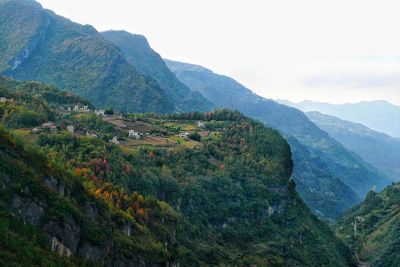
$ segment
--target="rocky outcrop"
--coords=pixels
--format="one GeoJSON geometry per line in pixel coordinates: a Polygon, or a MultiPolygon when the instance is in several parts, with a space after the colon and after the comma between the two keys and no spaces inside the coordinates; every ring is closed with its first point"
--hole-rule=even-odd
{"type": "MultiPolygon", "coordinates": [[[[6,207],[12,215],[18,217],[26,224],[30,224],[35,225],[44,231],[48,238],[48,250],[63,257],[77,257],[89,260],[96,265],[128,267],[156,267],[163,266],[180,267],[178,260],[172,260],[161,265],[149,263],[144,257],[134,251],[130,253],[122,252],[113,240],[106,240],[95,242],[91,241],[84,232],[82,223],[82,219],[73,214],[75,213],[65,210],[63,216],[54,215],[50,211],[50,217],[48,212],[55,203],[33,197],[31,190],[27,187],[23,187],[14,193],[10,201],[0,203],[6,207]]],[[[64,182],[53,177],[49,176],[42,180],[42,190],[46,191],[46,186],[49,190],[47,194],[55,193],[54,197],[59,198],[73,197],[70,189],[64,182]]],[[[107,218],[99,209],[95,203],[87,202],[84,206],[85,219],[94,224],[110,223],[107,218]]],[[[120,222],[119,230],[123,234],[128,237],[134,234],[134,227],[130,221],[120,222]]],[[[12,187],[16,185],[16,182],[11,175],[0,173],[3,186],[12,187]]]]}
{"type": "Polygon", "coordinates": [[[58,253],[61,256],[69,257],[73,255],[71,250],[68,248],[56,238],[54,237],[52,237],[51,240],[51,251],[54,252],[58,253]]]}
{"type": "Polygon", "coordinates": [[[44,209],[47,205],[44,203],[40,202],[36,202],[29,200],[24,199],[19,196],[14,196],[10,209],[12,213],[18,216],[22,219],[25,224],[29,224],[38,225],[40,221],[40,216],[44,213],[44,209]]]}

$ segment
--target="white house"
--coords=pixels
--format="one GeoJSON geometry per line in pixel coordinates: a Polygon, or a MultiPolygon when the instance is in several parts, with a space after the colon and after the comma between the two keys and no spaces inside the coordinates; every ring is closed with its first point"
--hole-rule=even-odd
{"type": "Polygon", "coordinates": [[[71,132],[69,133],[74,133],[74,126],[73,125],[69,125],[68,127],[67,125],[67,131],[71,132]]]}
{"type": "Polygon", "coordinates": [[[105,114],[105,110],[99,109],[100,110],[96,110],[93,112],[97,115],[101,115],[104,116],[105,114]]]}
{"type": "Polygon", "coordinates": [[[53,122],[45,122],[47,123],[42,123],[41,127],[42,125],[42,128],[50,128],[55,125],[53,122]]]}
{"type": "Polygon", "coordinates": [[[0,103],[6,103],[7,99],[8,98],[2,97],[0,97],[0,103]]]}
{"type": "Polygon", "coordinates": [[[98,137],[97,134],[88,132],[87,130],[86,132],[86,136],[94,137],[97,138],[98,137]]]}
{"type": "Polygon", "coordinates": [[[57,131],[57,127],[56,127],[54,122],[46,122],[48,123],[44,123],[40,126],[44,129],[50,129],[52,132],[56,132],[57,131]]]}
{"type": "Polygon", "coordinates": [[[181,138],[188,138],[189,134],[188,132],[181,132],[181,134],[180,132],[178,136],[181,138]]]}
{"type": "Polygon", "coordinates": [[[32,133],[37,133],[41,130],[37,127],[34,127],[32,130],[32,133]]]}
{"type": "Polygon", "coordinates": [[[129,133],[129,137],[136,139],[137,139],[137,140],[141,138],[141,133],[137,132],[134,130],[129,130],[128,133],[129,133]]]}
{"type": "Polygon", "coordinates": [[[79,111],[79,106],[77,105],[76,104],[73,108],[74,113],[75,112],[79,111]]]}
{"type": "Polygon", "coordinates": [[[202,121],[197,121],[197,127],[200,127],[201,128],[205,126],[205,123],[202,121]]]}
{"type": "Polygon", "coordinates": [[[89,106],[84,106],[79,109],[83,112],[88,112],[91,110],[87,107],[89,106]]]}
{"type": "Polygon", "coordinates": [[[115,144],[120,144],[119,140],[118,142],[118,138],[119,137],[115,136],[110,140],[108,141],[115,144]]]}

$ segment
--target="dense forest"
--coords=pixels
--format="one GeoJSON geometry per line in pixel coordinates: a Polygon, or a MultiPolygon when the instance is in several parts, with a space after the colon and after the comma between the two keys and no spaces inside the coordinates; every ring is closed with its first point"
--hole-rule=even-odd
{"type": "Polygon", "coordinates": [[[2,110],[13,110],[14,105],[35,112],[46,122],[53,120],[56,130],[35,132],[31,129],[41,125],[22,125],[10,123],[9,117],[2,113],[2,121],[9,129],[1,128],[0,170],[1,182],[1,233],[2,261],[40,266],[53,264],[64,265],[112,265],[125,266],[142,264],[160,266],[167,264],[171,266],[241,266],[296,265],[319,266],[324,265],[345,266],[354,265],[354,258],[344,244],[336,238],[331,230],[314,216],[298,196],[294,181],[290,179],[293,167],[289,146],[279,133],[234,111],[224,110],[205,113],[190,113],[170,115],[141,114],[97,115],[90,111],[65,111],[69,104],[83,105],[88,103],[69,94],[36,82],[17,82],[7,79],[1,83],[7,100],[0,105],[2,110]],[[140,140],[129,138],[125,124],[148,131],[140,140]],[[117,136],[120,143],[109,143],[110,136],[117,136]],[[187,138],[177,137],[183,131],[190,132],[187,138]],[[163,140],[166,144],[156,144],[153,140],[163,140]],[[31,105],[33,99],[42,105],[31,105]],[[75,131],[66,130],[72,124],[75,131]],[[20,246],[27,241],[29,246],[20,246]]]}
{"type": "Polygon", "coordinates": [[[372,266],[398,266],[400,263],[400,255],[397,253],[400,248],[400,220],[399,222],[400,211],[399,207],[400,201],[400,187],[399,183],[395,183],[386,188],[381,192],[377,193],[371,191],[361,205],[353,209],[340,219],[337,224],[337,230],[338,236],[342,238],[356,254],[359,260],[363,263],[372,266]]]}

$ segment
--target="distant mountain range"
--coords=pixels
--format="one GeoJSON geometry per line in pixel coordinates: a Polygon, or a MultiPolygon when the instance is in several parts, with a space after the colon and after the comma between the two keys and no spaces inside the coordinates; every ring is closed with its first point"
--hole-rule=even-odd
{"type": "Polygon", "coordinates": [[[261,97],[255,94],[231,78],[216,74],[209,70],[200,66],[166,60],[167,64],[180,80],[194,90],[199,92],[218,107],[237,109],[245,114],[281,131],[285,134],[292,148],[294,163],[294,177],[301,195],[309,206],[322,216],[333,218],[357,203],[369,190],[376,186],[381,189],[390,182],[383,173],[381,173],[354,153],[349,151],[342,145],[319,128],[300,111],[261,97]]]}
{"type": "MultiPolygon", "coordinates": [[[[89,100],[96,106],[113,108],[128,112],[146,112],[169,113],[178,111],[209,110],[211,106],[205,99],[197,95],[191,95],[190,91],[184,86],[172,87],[164,85],[177,84],[176,80],[170,81],[174,76],[166,74],[160,85],[157,80],[167,68],[157,70],[160,76],[148,77],[144,68],[138,69],[138,64],[131,64],[132,60],[127,59],[119,48],[105,38],[92,27],[88,25],[79,25],[52,12],[44,9],[35,1],[27,1],[11,0],[0,2],[0,61],[0,74],[22,80],[36,80],[46,82],[57,86],[61,89],[71,91],[89,100]]],[[[142,45],[142,49],[150,49],[142,45]]],[[[153,65],[153,60],[148,62],[153,65]]]]}
{"type": "Polygon", "coordinates": [[[341,119],[363,124],[369,128],[376,131],[381,132],[396,138],[400,138],[400,107],[394,105],[386,101],[375,101],[355,103],[351,103],[339,105],[309,101],[305,101],[298,103],[291,102],[286,100],[278,100],[278,102],[289,106],[297,108],[305,112],[312,111],[316,111],[325,114],[337,117],[341,119]]]}
{"type": "Polygon", "coordinates": [[[306,116],[320,128],[326,132],[350,150],[360,155],[363,159],[376,168],[382,170],[387,176],[396,181],[400,180],[400,140],[372,130],[360,124],[347,121],[331,116],[322,114],[318,112],[307,112],[306,116]]]}

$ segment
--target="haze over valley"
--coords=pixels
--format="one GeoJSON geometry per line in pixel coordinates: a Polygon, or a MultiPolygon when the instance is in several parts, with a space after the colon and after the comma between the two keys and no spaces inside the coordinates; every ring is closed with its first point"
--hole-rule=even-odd
{"type": "Polygon", "coordinates": [[[0,266],[172,266],[400,266],[400,225],[397,219],[400,215],[400,95],[398,77],[400,39],[396,33],[398,3],[394,1],[337,1],[330,3],[308,0],[297,3],[290,2],[260,1],[151,1],[0,0],[0,266]]]}

